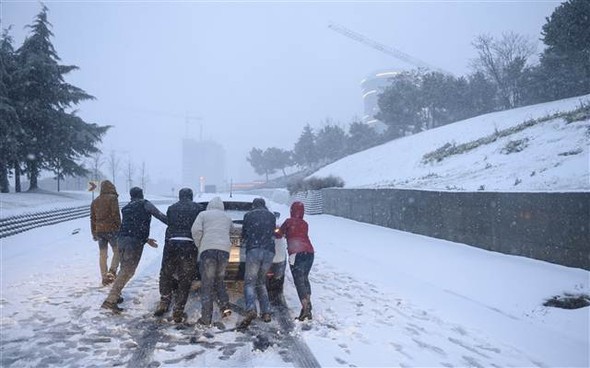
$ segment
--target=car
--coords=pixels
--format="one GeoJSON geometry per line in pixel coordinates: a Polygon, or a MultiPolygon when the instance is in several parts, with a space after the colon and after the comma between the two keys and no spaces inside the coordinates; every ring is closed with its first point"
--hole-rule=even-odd
{"type": "MultiPolygon", "coordinates": [[[[243,222],[243,218],[246,213],[253,209],[252,202],[242,201],[223,201],[226,214],[231,218],[236,229],[230,236],[231,242],[230,254],[228,264],[226,268],[225,282],[229,290],[243,291],[243,285],[245,270],[245,247],[241,247],[241,227],[243,222]]],[[[287,258],[286,251],[286,240],[283,238],[275,238],[275,256],[272,264],[267,276],[267,288],[271,301],[278,302],[282,295],[287,258]]],[[[203,208],[207,208],[208,202],[198,202],[203,208]]],[[[278,220],[280,217],[280,212],[273,212],[278,220]]],[[[197,269],[197,279],[201,278],[197,269]]]]}

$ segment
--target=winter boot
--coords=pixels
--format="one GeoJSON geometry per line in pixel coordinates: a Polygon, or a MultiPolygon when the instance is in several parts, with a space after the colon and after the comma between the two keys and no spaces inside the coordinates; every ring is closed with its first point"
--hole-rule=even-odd
{"type": "Polygon", "coordinates": [[[272,322],[271,321],[271,314],[269,313],[263,313],[261,319],[262,317],[262,320],[266,323],[272,322]]]}
{"type": "Polygon", "coordinates": [[[181,310],[175,310],[173,313],[173,319],[175,323],[181,323],[186,320],[187,316],[188,315],[181,310]]]}
{"type": "Polygon", "coordinates": [[[166,299],[162,298],[160,302],[158,307],[154,313],[154,316],[159,317],[165,314],[169,309],[170,303],[169,299],[166,299]]]}
{"type": "Polygon", "coordinates": [[[109,302],[105,300],[102,304],[101,307],[101,308],[110,310],[115,314],[119,314],[125,309],[120,308],[117,304],[109,302]]]}
{"type": "Polygon", "coordinates": [[[209,321],[207,321],[202,317],[197,320],[197,325],[203,327],[207,327],[212,323],[209,321]]]}
{"type": "Polygon", "coordinates": [[[299,321],[303,321],[307,319],[311,320],[312,318],[312,312],[311,314],[312,307],[309,295],[308,297],[306,297],[301,300],[302,308],[299,317],[297,318],[299,321]]]}
{"type": "Polygon", "coordinates": [[[239,330],[244,330],[248,328],[248,327],[251,323],[257,316],[257,312],[254,310],[252,310],[247,312],[245,317],[239,324],[237,328],[239,330]]]}
{"type": "Polygon", "coordinates": [[[222,314],[222,318],[225,318],[231,316],[232,312],[232,311],[229,305],[224,305],[224,306],[220,308],[221,314],[222,314]]]}
{"type": "Polygon", "coordinates": [[[102,279],[102,283],[104,287],[113,283],[116,277],[116,276],[114,273],[108,272],[106,273],[105,273],[102,279]]]}

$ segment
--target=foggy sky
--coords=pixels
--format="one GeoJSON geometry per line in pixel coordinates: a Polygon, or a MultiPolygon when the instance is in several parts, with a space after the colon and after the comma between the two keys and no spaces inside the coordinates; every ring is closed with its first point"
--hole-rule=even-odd
{"type": "MultiPolygon", "coordinates": [[[[237,182],[257,178],[244,158],[252,147],[292,149],[306,123],[319,130],[328,118],[344,127],[362,114],[360,81],[371,72],[380,69],[407,69],[411,66],[336,33],[327,27],[330,23],[339,24],[457,75],[470,73],[470,62],[476,55],[471,43],[477,35],[484,33],[499,36],[502,32],[513,31],[539,40],[542,26],[560,1],[548,1],[300,2],[46,2],[54,35],[53,42],[63,64],[75,64],[81,69],[71,73],[66,80],[95,96],[98,100],[85,102],[78,106],[79,114],[88,122],[112,126],[101,147],[105,155],[114,149],[125,162],[129,158],[138,165],[145,160],[152,183],[161,178],[181,178],[181,137],[212,139],[222,144],[227,152],[227,178],[237,182]],[[186,124],[186,115],[203,118],[186,124]]],[[[38,2],[4,2],[0,3],[1,28],[11,25],[16,48],[21,45],[40,6],[38,2]]],[[[542,51],[543,43],[538,40],[538,52],[542,51]]]]}

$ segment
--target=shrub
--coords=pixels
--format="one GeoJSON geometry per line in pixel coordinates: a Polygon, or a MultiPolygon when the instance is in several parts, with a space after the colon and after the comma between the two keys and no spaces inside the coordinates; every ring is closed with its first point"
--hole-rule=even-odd
{"type": "Polygon", "coordinates": [[[334,176],[330,175],[330,176],[322,178],[312,177],[306,180],[302,179],[290,182],[287,186],[287,188],[290,194],[312,190],[317,190],[325,188],[338,187],[344,187],[344,181],[339,177],[334,176]]]}
{"type": "Polygon", "coordinates": [[[507,143],[501,151],[502,153],[507,154],[519,152],[523,151],[528,145],[529,138],[524,138],[524,139],[518,140],[512,140],[507,143]]]}

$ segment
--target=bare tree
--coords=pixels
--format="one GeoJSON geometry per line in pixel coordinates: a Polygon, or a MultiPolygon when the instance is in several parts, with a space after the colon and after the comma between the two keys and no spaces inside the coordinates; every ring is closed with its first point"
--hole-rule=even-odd
{"type": "Polygon", "coordinates": [[[127,193],[129,190],[133,185],[133,176],[135,173],[135,167],[131,160],[129,158],[127,165],[126,171],[126,175],[127,193]]]}
{"type": "Polygon", "coordinates": [[[93,181],[94,180],[98,180],[100,179],[102,174],[101,175],[100,169],[104,163],[104,160],[100,151],[90,156],[90,164],[92,176],[93,181]]]}
{"type": "Polygon", "coordinates": [[[148,175],[146,166],[145,161],[142,163],[140,174],[140,180],[141,186],[144,191],[144,193],[147,192],[147,188],[146,187],[149,182],[149,175],[148,175]]]}
{"type": "Polygon", "coordinates": [[[117,156],[115,151],[112,150],[109,155],[108,160],[109,170],[110,168],[112,179],[112,183],[116,185],[116,178],[117,174],[119,171],[120,164],[120,160],[117,156]]]}
{"type": "Polygon", "coordinates": [[[479,35],[472,44],[476,49],[478,53],[478,58],[473,61],[472,66],[475,70],[481,72],[485,75],[497,85],[501,101],[505,108],[512,108],[518,105],[520,101],[520,81],[529,58],[535,53],[536,47],[534,43],[528,38],[513,32],[502,33],[501,39],[497,40],[489,35],[479,35]]]}

